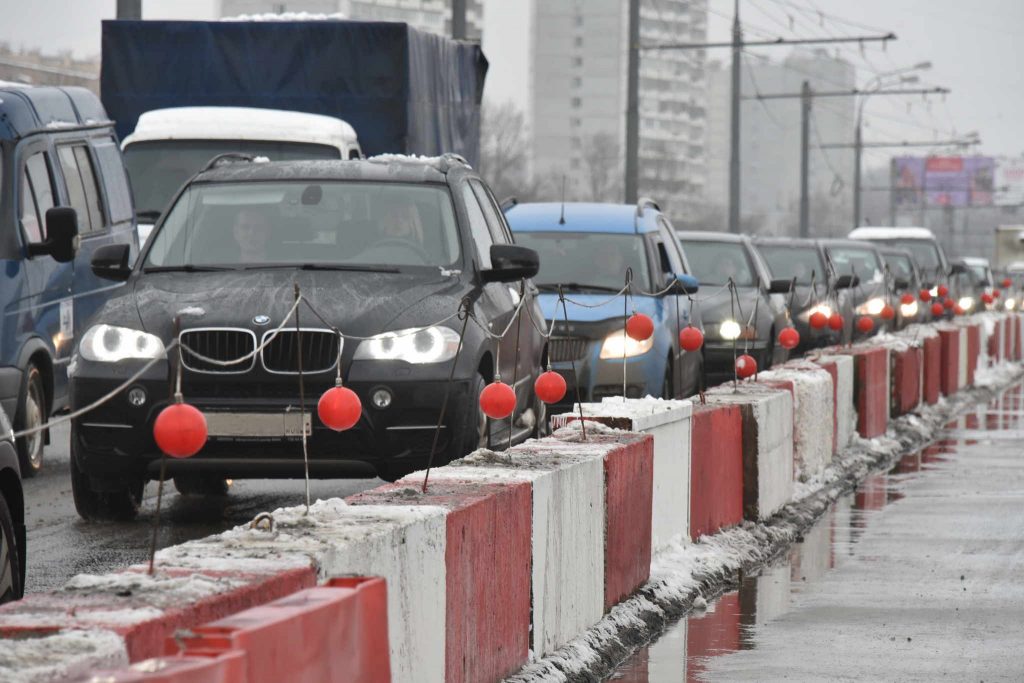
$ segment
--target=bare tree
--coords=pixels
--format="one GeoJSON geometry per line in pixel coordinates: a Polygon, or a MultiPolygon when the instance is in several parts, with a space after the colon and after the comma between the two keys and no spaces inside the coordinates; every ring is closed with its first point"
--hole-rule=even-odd
{"type": "Polygon", "coordinates": [[[624,191],[622,179],[622,162],[617,137],[610,132],[599,132],[583,138],[581,145],[581,156],[583,172],[580,177],[582,193],[586,199],[592,201],[617,202],[622,201],[624,191]]]}
{"type": "Polygon", "coordinates": [[[537,188],[530,180],[527,167],[528,149],[528,139],[524,114],[512,101],[499,104],[485,102],[482,109],[480,155],[480,172],[500,201],[513,195],[521,199],[531,199],[537,188]]]}

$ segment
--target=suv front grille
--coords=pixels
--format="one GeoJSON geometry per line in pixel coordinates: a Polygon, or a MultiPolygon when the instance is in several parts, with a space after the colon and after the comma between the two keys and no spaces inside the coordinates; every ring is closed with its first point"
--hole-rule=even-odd
{"type": "Polygon", "coordinates": [[[242,362],[224,366],[204,360],[201,356],[214,360],[223,362],[235,360],[253,352],[256,347],[256,338],[254,333],[248,330],[236,328],[195,328],[181,331],[179,338],[182,347],[182,357],[184,366],[191,371],[204,373],[235,374],[247,372],[255,366],[255,356],[242,362]]]}
{"type": "Polygon", "coordinates": [[[551,362],[573,361],[582,359],[585,355],[588,342],[586,339],[574,338],[551,338],[549,342],[549,356],[551,362]]]}
{"type": "MultiPolygon", "coordinates": [[[[313,330],[301,329],[302,353],[302,369],[304,373],[316,373],[325,372],[335,369],[338,359],[340,338],[331,330],[313,330]]],[[[282,330],[262,349],[262,362],[267,371],[275,373],[298,374],[298,361],[297,354],[299,333],[295,330],[282,330]]]]}

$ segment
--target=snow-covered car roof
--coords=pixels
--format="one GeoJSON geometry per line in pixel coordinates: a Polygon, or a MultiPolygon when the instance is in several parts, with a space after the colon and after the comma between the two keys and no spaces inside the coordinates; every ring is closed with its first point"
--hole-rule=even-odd
{"type": "Polygon", "coordinates": [[[963,257],[962,260],[966,265],[973,266],[978,266],[989,267],[989,260],[985,258],[977,257],[963,257]]]}
{"type": "Polygon", "coordinates": [[[907,239],[934,240],[935,236],[929,229],[918,227],[894,227],[873,226],[869,227],[859,227],[849,233],[848,238],[858,240],[884,240],[907,239]]]}
{"type": "Polygon", "coordinates": [[[322,115],[291,111],[243,107],[181,107],[153,110],[140,115],[135,130],[122,142],[122,149],[135,142],[176,139],[185,140],[217,139],[271,141],[322,144],[345,150],[358,142],[356,132],[347,122],[338,118],[322,115]]]}

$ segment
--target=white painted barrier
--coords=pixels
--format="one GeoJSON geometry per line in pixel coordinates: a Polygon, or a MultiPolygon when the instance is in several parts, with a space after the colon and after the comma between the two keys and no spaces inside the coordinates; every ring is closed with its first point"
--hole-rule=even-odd
{"type": "Polygon", "coordinates": [[[842,452],[849,444],[852,437],[856,430],[857,417],[854,402],[854,360],[852,356],[846,355],[822,355],[817,358],[823,362],[836,364],[837,374],[835,392],[835,404],[836,418],[835,422],[836,452],[842,452]]]}
{"type": "Polygon", "coordinates": [[[832,460],[834,421],[834,408],[833,383],[829,373],[813,363],[802,361],[793,361],[781,367],[760,374],[759,381],[789,383],[793,388],[793,433],[794,441],[793,460],[794,464],[793,475],[795,481],[805,482],[821,473],[832,460]]]}

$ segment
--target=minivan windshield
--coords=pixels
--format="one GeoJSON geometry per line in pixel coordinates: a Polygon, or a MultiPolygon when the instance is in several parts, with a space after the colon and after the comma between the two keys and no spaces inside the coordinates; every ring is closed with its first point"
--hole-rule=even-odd
{"type": "Polygon", "coordinates": [[[776,244],[758,244],[758,250],[764,258],[774,279],[791,279],[795,277],[798,285],[810,285],[812,274],[816,283],[823,284],[827,281],[824,264],[817,249],[813,247],[776,244]]]}
{"type": "Polygon", "coordinates": [[[540,270],[534,281],[540,287],[563,285],[570,288],[618,291],[624,287],[627,268],[632,268],[633,280],[642,290],[650,285],[643,237],[635,234],[619,234],[572,232],[530,232],[515,232],[515,244],[534,249],[540,257],[540,270]]]}
{"type": "Polygon", "coordinates": [[[339,159],[341,153],[337,148],[321,144],[275,141],[237,140],[179,140],[136,141],[127,145],[123,153],[125,165],[130,178],[135,207],[139,216],[153,220],[163,211],[181,186],[215,156],[231,152],[264,156],[274,161],[317,159],[339,159]]]}
{"type": "Polygon", "coordinates": [[[756,281],[753,267],[747,254],[746,247],[740,242],[722,242],[706,240],[683,240],[681,242],[694,274],[702,285],[725,285],[731,277],[737,286],[746,287],[754,286],[756,281]]]}
{"type": "Polygon", "coordinates": [[[379,266],[452,266],[460,260],[459,236],[450,194],[444,185],[416,185],[388,182],[326,181],[195,183],[182,194],[155,234],[144,265],[148,269],[203,267],[264,267],[272,265],[379,266]]]}

